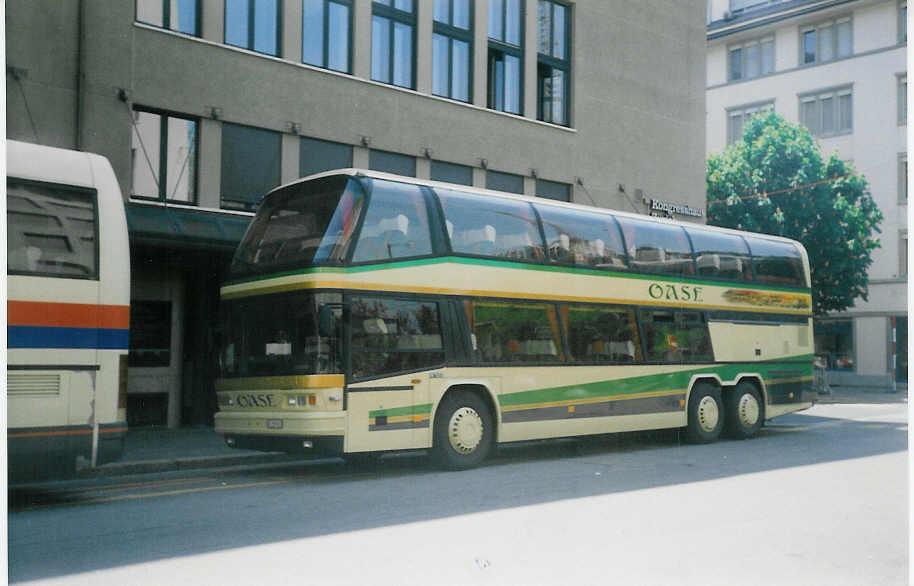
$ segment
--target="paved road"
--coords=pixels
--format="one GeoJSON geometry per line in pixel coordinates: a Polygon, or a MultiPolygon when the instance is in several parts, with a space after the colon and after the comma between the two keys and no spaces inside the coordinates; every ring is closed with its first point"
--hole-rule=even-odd
{"type": "Polygon", "coordinates": [[[50,584],[252,584],[268,582],[306,584],[769,584],[887,585],[908,583],[907,405],[824,405],[770,422],[757,439],[696,446],[680,444],[674,432],[627,434],[577,441],[540,442],[507,448],[481,468],[460,473],[432,470],[423,456],[385,457],[376,470],[352,470],[336,461],[61,483],[26,492],[13,491],[9,504],[9,581],[37,581],[50,584]]]}

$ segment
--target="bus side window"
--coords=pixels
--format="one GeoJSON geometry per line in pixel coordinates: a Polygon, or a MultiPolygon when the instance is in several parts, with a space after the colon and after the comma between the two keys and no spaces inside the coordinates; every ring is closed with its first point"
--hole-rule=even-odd
{"type": "Polygon", "coordinates": [[[756,279],[760,283],[798,287],[807,287],[801,254],[794,244],[749,236],[747,239],[752,256],[752,261],[756,279]]]}
{"type": "Polygon", "coordinates": [[[643,361],[640,339],[633,310],[620,308],[583,305],[562,306],[562,313],[570,355],[569,359],[573,362],[602,363],[630,363],[643,361]]]}
{"type": "Polygon", "coordinates": [[[367,262],[430,255],[432,250],[425,200],[419,187],[382,180],[372,180],[369,205],[353,257],[353,262],[367,262]]]}
{"type": "Polygon", "coordinates": [[[475,336],[478,360],[484,363],[504,363],[523,362],[548,363],[565,361],[558,325],[556,308],[552,304],[536,303],[481,301],[465,301],[471,334],[475,336]]]}
{"type": "Polygon", "coordinates": [[[627,270],[625,253],[620,234],[613,217],[608,215],[599,215],[537,203],[535,206],[542,221],[550,258],[554,263],[617,270],[627,270]]]}
{"type": "Polygon", "coordinates": [[[695,252],[698,275],[702,277],[716,278],[737,281],[750,281],[752,275],[749,250],[743,238],[737,235],[722,233],[696,228],[685,228],[690,238],[695,252]]]}
{"type": "Polygon", "coordinates": [[[691,247],[684,229],[678,226],[619,217],[617,219],[622,229],[631,262],[634,269],[644,273],[662,274],[678,276],[689,276],[694,274],[694,266],[691,247]]]}

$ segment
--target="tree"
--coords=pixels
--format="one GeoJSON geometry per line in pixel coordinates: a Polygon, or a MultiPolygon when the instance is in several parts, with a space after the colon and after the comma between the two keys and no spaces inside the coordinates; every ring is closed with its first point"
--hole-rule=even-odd
{"type": "Polygon", "coordinates": [[[805,127],[787,122],[781,116],[771,113],[752,117],[747,123],[741,140],[707,161],[708,222],[713,225],[787,237],[800,241],[807,249],[811,268],[813,311],[815,315],[844,310],[853,305],[855,299],[868,297],[867,269],[872,263],[872,251],[881,246],[876,234],[883,216],[872,198],[865,178],[857,173],[853,166],[833,154],[823,162],[818,146],[805,127]]]}

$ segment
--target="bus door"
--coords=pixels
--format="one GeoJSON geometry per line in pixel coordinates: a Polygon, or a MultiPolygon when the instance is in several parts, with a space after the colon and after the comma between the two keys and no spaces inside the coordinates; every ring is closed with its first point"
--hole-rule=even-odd
{"type": "Polygon", "coordinates": [[[347,425],[345,451],[350,452],[405,449],[423,447],[431,425],[430,418],[429,379],[435,368],[444,364],[444,347],[441,321],[442,303],[436,300],[413,297],[354,294],[348,297],[349,331],[349,363],[346,394],[347,425]]]}

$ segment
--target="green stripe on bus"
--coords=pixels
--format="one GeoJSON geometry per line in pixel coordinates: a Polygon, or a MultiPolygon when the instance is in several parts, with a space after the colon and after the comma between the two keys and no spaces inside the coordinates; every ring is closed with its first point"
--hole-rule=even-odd
{"type": "Polygon", "coordinates": [[[446,256],[349,267],[313,267],[251,277],[227,283],[226,286],[236,285],[283,277],[324,273],[351,274],[425,266],[438,264],[451,263],[521,270],[565,273],[583,275],[643,280],[674,282],[687,282],[705,286],[730,287],[738,286],[743,288],[776,291],[809,293],[809,288],[782,287],[743,281],[707,280],[670,276],[659,274],[650,274],[571,267],[565,266],[518,263],[492,259],[446,256]]]}

